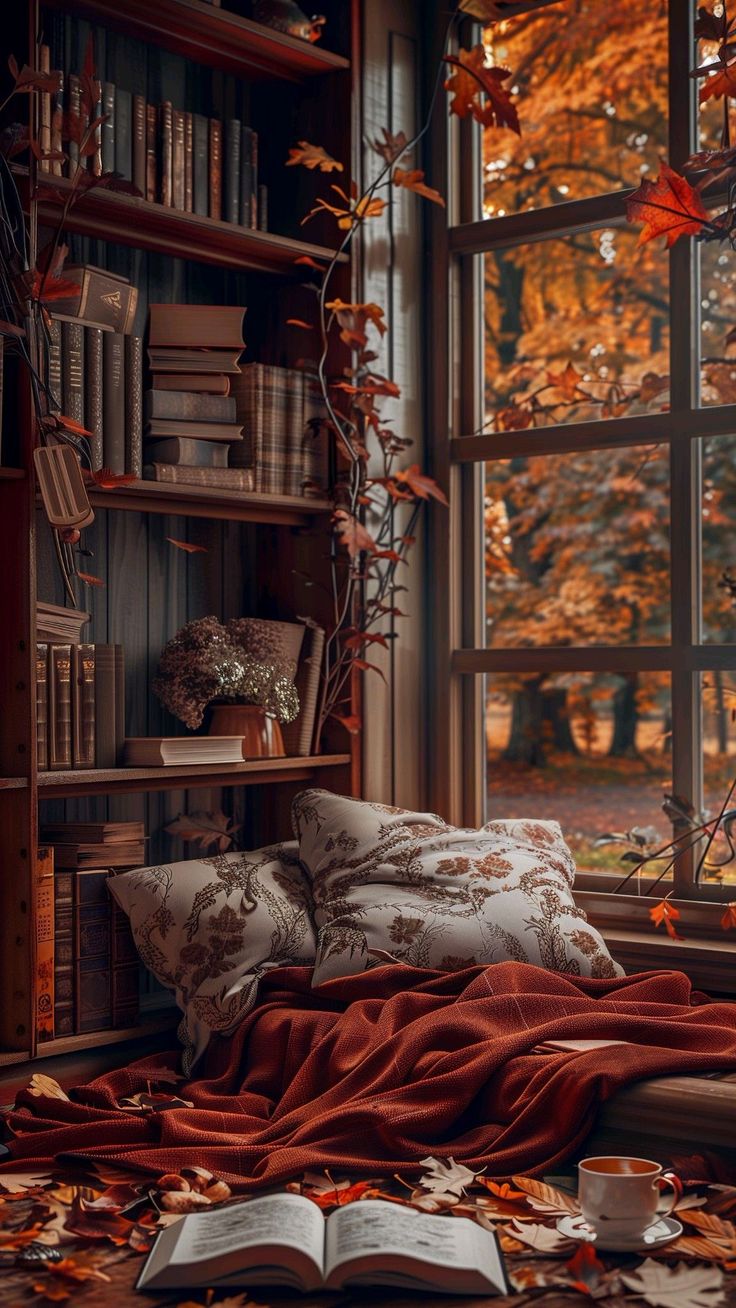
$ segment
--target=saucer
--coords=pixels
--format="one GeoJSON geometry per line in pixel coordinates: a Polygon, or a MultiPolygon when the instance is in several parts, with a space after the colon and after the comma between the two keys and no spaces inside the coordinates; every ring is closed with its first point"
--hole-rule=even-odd
{"type": "Polygon", "coordinates": [[[567,1215],[558,1219],[556,1226],[558,1231],[566,1237],[595,1244],[596,1248],[613,1252],[631,1252],[658,1248],[677,1238],[682,1232],[683,1228],[680,1222],[670,1217],[663,1218],[647,1228],[641,1235],[630,1239],[599,1236],[585,1221],[581,1215],[567,1215]]]}

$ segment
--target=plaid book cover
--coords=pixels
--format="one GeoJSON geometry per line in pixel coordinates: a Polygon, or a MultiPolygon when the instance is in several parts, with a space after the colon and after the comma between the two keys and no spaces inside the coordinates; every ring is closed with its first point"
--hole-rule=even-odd
{"type": "MultiPolygon", "coordinates": [[[[305,436],[305,376],[301,371],[257,363],[245,365],[234,379],[231,391],[236,400],[237,418],[244,426],[245,438],[239,447],[230,450],[231,466],[253,468],[254,489],[261,493],[299,496],[305,493],[304,484],[307,479],[305,436]]],[[[312,479],[326,489],[327,479],[322,457],[314,459],[311,440],[309,446],[310,463],[314,464],[312,479]]],[[[325,491],[311,490],[312,496],[325,491]]]]}

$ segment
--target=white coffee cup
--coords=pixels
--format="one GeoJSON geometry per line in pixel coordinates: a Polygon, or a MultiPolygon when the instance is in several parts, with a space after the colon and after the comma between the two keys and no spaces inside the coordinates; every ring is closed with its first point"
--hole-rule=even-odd
{"type": "Polygon", "coordinates": [[[642,1237],[648,1228],[672,1211],[681,1192],[681,1187],[672,1173],[665,1173],[660,1163],[647,1159],[615,1156],[585,1158],[578,1164],[579,1178],[579,1200],[583,1217],[599,1237],[627,1241],[642,1237]],[[672,1194],[663,1198],[662,1189],[671,1188],[672,1194]]]}

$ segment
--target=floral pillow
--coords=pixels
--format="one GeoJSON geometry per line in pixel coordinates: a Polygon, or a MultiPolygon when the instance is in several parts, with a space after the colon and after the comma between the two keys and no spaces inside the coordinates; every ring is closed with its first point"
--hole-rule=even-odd
{"type": "Polygon", "coordinates": [[[185,1068],[187,1072],[203,1051],[212,1032],[230,1033],[254,1004],[258,982],[264,971],[283,964],[312,965],[316,947],[309,885],[300,864],[296,844],[288,843],[248,852],[220,854],[179,863],[137,869],[110,878],[108,883],[115,900],[128,916],[141,960],[164,985],[172,989],[185,1016],[179,1031],[186,1047],[185,1068]]]}
{"type": "Polygon", "coordinates": [[[480,830],[454,828],[437,816],[351,799],[314,789],[301,792],[293,801],[292,818],[301,860],[311,877],[318,937],[314,984],[394,960],[420,967],[453,971],[473,964],[515,960],[574,975],[607,978],[622,975],[602,939],[573,901],[574,861],[556,821],[492,821],[480,830]]]}

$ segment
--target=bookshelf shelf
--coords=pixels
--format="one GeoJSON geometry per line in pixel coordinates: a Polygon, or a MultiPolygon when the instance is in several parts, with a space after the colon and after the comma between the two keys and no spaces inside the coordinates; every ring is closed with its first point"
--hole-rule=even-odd
{"type": "Polygon", "coordinates": [[[86,795],[159,791],[171,789],[241,785],[275,784],[285,781],[308,781],[323,770],[349,766],[351,759],[349,753],[302,757],[261,759],[232,764],[189,765],[181,767],[95,769],[38,773],[39,799],[47,799],[86,795]]]}
{"type": "Polygon", "coordinates": [[[46,1058],[125,1042],[134,1039],[138,1040],[150,1036],[170,1032],[174,1036],[177,1023],[181,1016],[178,1010],[171,1008],[160,1016],[144,1019],[134,1027],[89,1032],[82,1034],[58,1038],[39,1044],[36,1051],[35,1058],[46,1058]]]}
{"type": "Polygon", "coordinates": [[[94,508],[185,516],[290,526],[306,526],[316,516],[330,511],[332,506],[328,500],[286,496],[270,496],[254,493],[222,491],[206,487],[139,481],[117,489],[91,491],[90,500],[94,508]]]}
{"type": "MultiPolygon", "coordinates": [[[[303,270],[294,264],[297,258],[307,256],[321,263],[330,262],[334,252],[326,247],[178,210],[134,196],[101,188],[88,191],[74,204],[65,221],[65,230],[104,241],[126,245],[166,255],[242,271],[246,269],[285,276],[300,276],[303,270]]],[[[37,202],[39,221],[51,226],[58,222],[71,188],[69,178],[44,176],[37,202]]],[[[28,170],[16,167],[15,172],[27,200],[28,170]]],[[[341,254],[340,261],[345,262],[347,257],[341,254]]]]}
{"type": "Polygon", "coordinates": [[[26,788],[28,784],[27,778],[21,777],[0,777],[0,790],[13,790],[26,788]]]}
{"type": "MultiPolygon", "coordinates": [[[[197,62],[217,67],[241,77],[286,79],[299,82],[309,77],[349,69],[349,60],[327,50],[198,0],[75,0],[74,9],[77,14],[138,39],[154,43],[197,62]]],[[[69,9],[65,0],[44,0],[47,9],[69,9]]]]}

